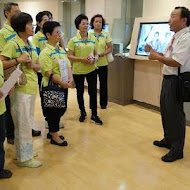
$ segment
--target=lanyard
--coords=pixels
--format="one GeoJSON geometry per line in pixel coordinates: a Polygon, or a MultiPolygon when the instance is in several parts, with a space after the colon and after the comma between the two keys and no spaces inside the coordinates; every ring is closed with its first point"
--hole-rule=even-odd
{"type": "MultiPolygon", "coordinates": [[[[24,46],[24,48],[29,55],[32,61],[32,48],[30,42],[28,41],[29,46],[28,47],[24,46]]],[[[13,40],[17,45],[20,50],[21,53],[24,53],[22,49],[18,43],[16,42],[18,41],[13,40]]]]}
{"type": "Polygon", "coordinates": [[[29,42],[28,40],[28,47],[26,46],[24,47],[27,52],[29,55],[32,61],[32,48],[30,43],[29,42]]]}
{"type": "MultiPolygon", "coordinates": [[[[58,59],[55,55],[54,57],[59,63],[59,60],[60,60],[63,59],[61,56],[60,48],[58,47],[53,49],[59,56],[59,59],[58,59]]],[[[47,46],[46,47],[52,51],[52,48],[51,48],[47,46]]]]}

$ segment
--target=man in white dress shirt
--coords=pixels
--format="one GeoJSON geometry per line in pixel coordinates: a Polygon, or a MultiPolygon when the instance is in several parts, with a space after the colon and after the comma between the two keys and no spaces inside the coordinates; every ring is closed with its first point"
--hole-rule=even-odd
{"type": "Polygon", "coordinates": [[[150,52],[149,60],[156,60],[163,63],[163,79],[161,92],[160,99],[160,107],[162,119],[162,123],[164,132],[164,137],[162,140],[153,142],[154,146],[162,147],[170,149],[168,153],[161,158],[163,162],[172,162],[178,159],[183,159],[183,152],[185,136],[185,123],[186,125],[185,114],[183,108],[183,102],[178,101],[177,97],[178,81],[178,68],[180,67],[180,73],[190,71],[190,27],[189,29],[190,21],[190,13],[188,9],[184,7],[176,7],[172,12],[170,16],[169,23],[171,31],[175,32],[174,36],[171,41],[164,55],[159,53],[152,49],[152,47],[148,45],[144,48],[150,52]]]}

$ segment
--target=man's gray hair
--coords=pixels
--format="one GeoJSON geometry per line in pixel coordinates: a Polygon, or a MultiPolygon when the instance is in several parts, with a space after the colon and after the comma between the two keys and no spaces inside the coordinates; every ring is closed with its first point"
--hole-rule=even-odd
{"type": "Polygon", "coordinates": [[[13,2],[9,2],[5,4],[4,5],[4,14],[5,18],[7,18],[5,12],[8,11],[9,12],[11,10],[12,6],[18,6],[18,4],[13,2]]]}

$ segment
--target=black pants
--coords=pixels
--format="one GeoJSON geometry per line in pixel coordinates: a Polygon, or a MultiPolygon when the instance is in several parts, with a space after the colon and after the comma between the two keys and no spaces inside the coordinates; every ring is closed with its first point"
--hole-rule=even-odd
{"type": "Polygon", "coordinates": [[[39,91],[40,93],[42,79],[43,77],[41,72],[37,72],[38,81],[39,91]]]}
{"type": "Polygon", "coordinates": [[[4,169],[5,158],[4,143],[6,135],[5,122],[5,114],[1,114],[3,115],[0,115],[0,171],[4,169]]]}
{"type": "Polygon", "coordinates": [[[64,89],[65,97],[65,107],[63,108],[48,108],[43,106],[43,98],[41,98],[41,102],[44,118],[45,116],[45,119],[48,123],[49,128],[49,132],[57,132],[59,131],[59,127],[60,119],[64,114],[66,112],[67,108],[68,91],[68,89],[64,89]]]}
{"type": "Polygon", "coordinates": [[[6,137],[9,139],[14,139],[14,125],[11,113],[11,110],[10,99],[9,95],[5,98],[6,108],[5,120],[6,124],[5,122],[6,128],[6,137]]]}
{"type": "Polygon", "coordinates": [[[88,93],[90,97],[90,108],[92,111],[92,115],[97,115],[97,78],[96,71],[94,71],[92,72],[87,74],[73,75],[76,86],[77,94],[77,99],[79,107],[79,108],[81,111],[85,111],[84,100],[84,79],[86,78],[88,85],[88,93]]]}
{"type": "MultiPolygon", "coordinates": [[[[39,91],[40,97],[41,99],[41,92],[40,94],[41,90],[41,85],[43,76],[42,76],[41,72],[37,72],[38,82],[39,91]]],[[[41,105],[42,111],[43,113],[43,109],[42,102],[41,100],[41,105]]]]}
{"type": "Polygon", "coordinates": [[[103,67],[98,67],[98,69],[96,71],[99,79],[100,87],[100,106],[107,106],[108,102],[108,66],[101,66],[103,67]]]}
{"type": "Polygon", "coordinates": [[[174,151],[178,153],[183,153],[185,134],[185,114],[183,110],[183,102],[179,102],[177,99],[177,90],[178,80],[176,76],[165,76],[162,83],[162,87],[160,99],[160,107],[161,111],[162,123],[164,131],[164,136],[167,142],[171,144],[174,151]]]}

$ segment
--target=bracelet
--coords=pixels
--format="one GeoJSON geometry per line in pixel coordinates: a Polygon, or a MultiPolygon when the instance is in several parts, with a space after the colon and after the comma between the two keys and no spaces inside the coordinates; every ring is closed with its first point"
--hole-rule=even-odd
{"type": "Polygon", "coordinates": [[[15,59],[16,63],[19,64],[19,63],[16,57],[15,59]]]}

